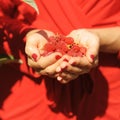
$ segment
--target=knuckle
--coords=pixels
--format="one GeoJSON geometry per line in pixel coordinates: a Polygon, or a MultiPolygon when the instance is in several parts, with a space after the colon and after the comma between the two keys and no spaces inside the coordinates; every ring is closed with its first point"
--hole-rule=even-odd
{"type": "Polygon", "coordinates": [[[53,70],[47,69],[46,68],[46,73],[50,75],[54,75],[55,72],[53,70]]]}

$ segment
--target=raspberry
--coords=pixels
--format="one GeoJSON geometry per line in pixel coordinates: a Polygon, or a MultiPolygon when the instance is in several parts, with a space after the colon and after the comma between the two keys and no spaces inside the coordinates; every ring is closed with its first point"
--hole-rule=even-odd
{"type": "Polygon", "coordinates": [[[68,54],[68,55],[76,57],[78,56],[82,57],[82,56],[86,55],[87,48],[86,48],[83,46],[79,46],[78,44],[74,43],[74,39],[70,37],[66,37],[60,34],[61,35],[57,34],[56,36],[52,36],[48,38],[48,43],[45,44],[44,49],[44,53],[42,54],[43,56],[48,55],[54,52],[59,52],[64,55],[64,54],[68,54]]]}
{"type": "Polygon", "coordinates": [[[60,49],[66,53],[68,50],[67,44],[63,41],[59,41],[56,45],[56,49],[60,49]]]}
{"type": "Polygon", "coordinates": [[[73,44],[74,42],[73,38],[69,37],[66,37],[64,41],[65,41],[66,44],[73,44]]]}
{"type": "Polygon", "coordinates": [[[56,49],[55,48],[54,43],[53,45],[50,41],[50,43],[45,44],[44,49],[45,51],[52,52],[56,49]]]}

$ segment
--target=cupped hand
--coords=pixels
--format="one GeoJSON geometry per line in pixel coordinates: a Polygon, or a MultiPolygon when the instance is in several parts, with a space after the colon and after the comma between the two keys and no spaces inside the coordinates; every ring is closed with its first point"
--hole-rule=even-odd
{"type": "Polygon", "coordinates": [[[68,36],[73,38],[76,43],[81,45],[87,48],[87,50],[86,55],[82,56],[74,57],[67,58],[66,56],[67,61],[63,61],[56,69],[56,72],[60,73],[58,74],[60,75],[56,78],[62,83],[67,83],[72,80],[73,80],[79,76],[79,75],[90,72],[90,70],[98,65],[98,61],[99,47],[99,38],[96,34],[92,33],[87,30],[83,29],[85,30],[77,29],[79,30],[73,30],[68,36]]]}
{"type": "Polygon", "coordinates": [[[36,70],[39,74],[43,75],[47,75],[47,76],[56,78],[58,78],[56,79],[62,83],[67,83],[75,79],[80,75],[86,73],[88,73],[93,67],[97,66],[98,62],[99,44],[99,38],[94,34],[86,30],[81,30],[81,29],[79,30],[75,30],[71,32],[68,36],[68,37],[72,37],[76,43],[82,45],[87,48],[87,50],[86,55],[82,56],[74,57],[67,55],[63,55],[62,57],[62,54],[58,52],[55,52],[46,56],[41,56],[44,50],[44,45],[48,42],[47,40],[50,36],[54,36],[55,34],[52,32],[45,30],[34,30],[27,34],[26,39],[26,44],[25,51],[28,57],[28,65],[36,70]]]}
{"type": "Polygon", "coordinates": [[[54,33],[50,31],[46,30],[33,30],[29,32],[26,36],[26,40],[25,53],[27,54],[28,64],[29,66],[38,71],[42,70],[56,62],[61,56],[62,55],[58,52],[53,53],[47,56],[43,56],[41,55],[44,51],[44,45],[48,42],[48,38],[51,36],[54,36],[54,33]]]}

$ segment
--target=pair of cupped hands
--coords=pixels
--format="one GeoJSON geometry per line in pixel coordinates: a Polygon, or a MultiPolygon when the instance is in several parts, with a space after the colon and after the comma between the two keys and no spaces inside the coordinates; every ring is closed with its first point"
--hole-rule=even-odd
{"type": "Polygon", "coordinates": [[[25,51],[27,55],[28,63],[28,65],[34,69],[38,74],[43,75],[50,77],[55,78],[60,82],[63,83],[67,83],[71,81],[72,80],[74,80],[79,76],[86,73],[90,72],[90,70],[98,65],[98,57],[100,42],[99,38],[96,34],[89,31],[85,29],[78,29],[70,32],[67,36],[67,37],[71,37],[73,38],[75,43],[80,44],[81,44],[87,48],[87,51],[85,56],[79,57],[81,56],[75,57],[74,57],[67,55],[68,54],[63,55],[59,52],[54,52],[46,56],[41,56],[41,52],[42,54],[44,50],[44,45],[48,42],[47,38],[51,36],[55,36],[55,33],[52,32],[48,30],[33,30],[29,32],[26,36],[26,42],[25,51]]]}

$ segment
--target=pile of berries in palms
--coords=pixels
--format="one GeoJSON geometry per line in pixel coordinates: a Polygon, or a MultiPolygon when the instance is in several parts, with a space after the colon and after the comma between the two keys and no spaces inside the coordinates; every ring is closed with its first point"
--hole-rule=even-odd
{"type": "Polygon", "coordinates": [[[67,37],[60,34],[55,35],[57,36],[52,36],[48,38],[48,42],[45,44],[44,49],[44,53],[41,55],[45,56],[51,53],[55,52],[59,52],[63,55],[67,54],[74,57],[80,56],[81,57],[85,55],[86,55],[87,48],[79,44],[75,43],[73,38],[71,37],[67,37]]]}

